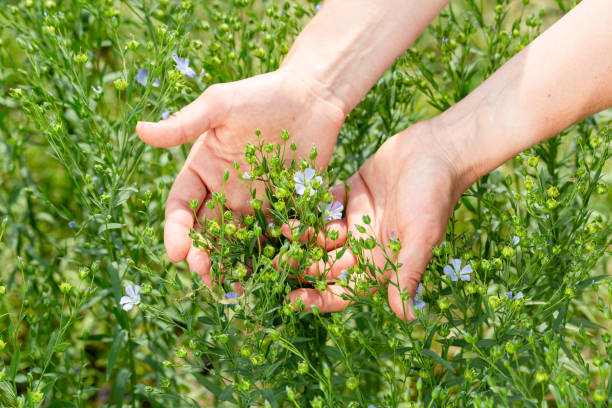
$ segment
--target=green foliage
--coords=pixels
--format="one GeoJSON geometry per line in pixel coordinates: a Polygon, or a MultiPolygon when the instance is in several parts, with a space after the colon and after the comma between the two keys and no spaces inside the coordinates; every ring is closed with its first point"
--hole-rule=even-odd
{"type": "MultiPolygon", "coordinates": [[[[232,176],[248,170],[255,216],[245,220],[230,213],[202,222],[203,235],[193,234],[196,243],[211,251],[217,285],[210,290],[182,264],[168,264],[162,242],[163,205],[173,179],[188,150],[184,147],[164,151],[146,147],[134,134],[135,121],[177,111],[214,83],[237,80],[277,68],[297,32],[315,12],[315,5],[241,0],[230,2],[74,0],[24,1],[0,7],[0,180],[0,265],[0,405],[10,407],[145,406],[160,407],[211,406],[383,407],[436,406],[606,406],[612,394],[609,323],[612,285],[606,269],[611,233],[608,217],[610,206],[604,168],[610,154],[609,113],[591,117],[481,179],[464,194],[425,274],[419,298],[425,305],[413,323],[399,321],[387,306],[385,289],[368,296],[348,295],[356,302],[343,312],[325,315],[286,302],[288,289],[315,284],[288,275],[301,275],[309,264],[327,256],[317,251],[312,240],[294,244],[280,233],[280,225],[294,218],[320,231],[326,223],[318,205],[332,201],[326,187],[349,176],[383,141],[415,121],[433,116],[462,98],[571,6],[565,1],[520,2],[459,0],[448,6],[409,52],[402,56],[345,121],[330,169],[312,187],[314,194],[297,194],[293,177],[315,163],[298,163],[285,145],[246,146],[250,169],[231,170],[232,176]],[[472,268],[469,281],[452,281],[443,269],[457,259],[472,268]],[[119,303],[128,286],[140,284],[139,305],[125,312],[119,303]],[[194,79],[178,71],[173,56],[189,58],[194,79]],[[148,70],[146,86],[133,79],[141,67],[148,70]],[[272,202],[269,220],[261,210],[264,200],[272,202]],[[228,297],[236,282],[244,292],[228,297]]],[[[351,249],[361,262],[346,274],[347,286],[364,293],[382,283],[361,277],[398,269],[391,256],[383,269],[369,264],[365,251],[377,241],[351,239],[351,249]]],[[[220,209],[225,198],[220,190],[209,205],[220,209]]]]}

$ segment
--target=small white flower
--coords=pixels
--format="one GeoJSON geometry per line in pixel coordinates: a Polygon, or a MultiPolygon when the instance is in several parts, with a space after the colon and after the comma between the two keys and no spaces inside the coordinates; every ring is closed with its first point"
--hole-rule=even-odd
{"type": "Polygon", "coordinates": [[[125,311],[129,311],[135,306],[139,305],[141,300],[139,295],[140,289],[140,285],[127,285],[125,289],[127,296],[123,296],[120,300],[120,304],[125,311]]]}
{"type": "Polygon", "coordinates": [[[242,178],[245,180],[251,180],[251,176],[250,172],[245,172],[242,174],[242,178]]]}
{"type": "Polygon", "coordinates": [[[323,202],[319,203],[318,208],[324,215],[324,219],[327,221],[337,220],[342,218],[342,213],[344,209],[343,204],[335,200],[333,203],[325,205],[323,202]]]}
{"type": "Polygon", "coordinates": [[[322,176],[316,176],[315,170],[309,167],[302,172],[296,172],[293,178],[296,184],[295,187],[296,191],[299,195],[303,195],[307,188],[311,189],[310,190],[310,196],[314,195],[315,191],[312,187],[314,180],[320,184],[322,183],[322,176]]]}
{"type": "Polygon", "coordinates": [[[93,92],[97,94],[101,94],[103,90],[101,86],[96,87],[92,86],[92,88],[93,92]]]}
{"type": "Polygon", "coordinates": [[[189,66],[189,59],[187,58],[181,58],[176,55],[172,57],[176,64],[176,69],[184,75],[190,78],[194,78],[196,74],[194,70],[190,67],[189,66]]]}
{"type": "Polygon", "coordinates": [[[515,246],[520,242],[520,238],[518,236],[514,236],[513,239],[513,245],[515,246]]]}
{"type": "Polygon", "coordinates": [[[422,283],[419,283],[417,290],[413,299],[414,308],[418,310],[422,310],[426,307],[426,302],[422,300],[422,283]]]}
{"type": "Polygon", "coordinates": [[[463,281],[471,281],[471,275],[470,275],[473,271],[472,267],[468,264],[461,268],[461,263],[462,263],[460,259],[455,258],[451,260],[452,267],[448,265],[444,267],[444,273],[450,277],[452,281],[456,282],[460,279],[463,281]]]}

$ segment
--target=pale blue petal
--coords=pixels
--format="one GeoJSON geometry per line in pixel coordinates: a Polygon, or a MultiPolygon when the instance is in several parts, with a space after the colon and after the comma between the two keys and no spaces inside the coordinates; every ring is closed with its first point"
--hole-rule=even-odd
{"type": "Polygon", "coordinates": [[[456,259],[452,259],[451,263],[455,271],[458,273],[460,272],[462,261],[461,263],[461,259],[455,258],[456,259]]]}
{"type": "Polygon", "coordinates": [[[444,267],[444,273],[451,278],[452,281],[456,281],[458,280],[457,275],[453,269],[452,270],[451,266],[448,265],[444,267]]]}
{"type": "Polygon", "coordinates": [[[463,281],[469,281],[471,278],[470,274],[474,272],[473,271],[472,267],[468,264],[469,265],[464,266],[460,273],[460,276],[463,281]]]}
{"type": "Polygon", "coordinates": [[[308,167],[308,168],[304,170],[304,177],[305,181],[310,183],[315,175],[316,173],[313,168],[308,167]]]}
{"type": "Polygon", "coordinates": [[[196,76],[196,72],[191,68],[189,67],[187,67],[181,72],[185,75],[190,78],[194,78],[196,76]]]}
{"type": "Polygon", "coordinates": [[[301,184],[303,185],[305,182],[304,178],[304,174],[301,172],[296,172],[294,175],[293,179],[296,183],[301,184]]]}
{"type": "Polygon", "coordinates": [[[423,310],[426,306],[426,302],[422,300],[418,299],[415,298],[414,302],[414,308],[417,310],[423,310]]]}

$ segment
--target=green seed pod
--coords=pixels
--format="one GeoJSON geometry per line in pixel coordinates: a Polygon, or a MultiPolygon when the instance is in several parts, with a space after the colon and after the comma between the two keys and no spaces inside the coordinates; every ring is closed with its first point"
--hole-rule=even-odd
{"type": "Polygon", "coordinates": [[[206,228],[208,232],[215,236],[218,236],[220,232],[220,227],[218,223],[214,220],[209,220],[206,225],[206,228]]]}
{"type": "Polygon", "coordinates": [[[389,243],[389,249],[394,252],[397,253],[401,250],[401,244],[399,240],[395,239],[391,239],[389,243]]]}
{"type": "Polygon", "coordinates": [[[354,390],[358,388],[359,384],[359,380],[354,376],[351,376],[347,378],[346,383],[346,387],[351,390],[354,390]]]}
{"type": "Polygon", "coordinates": [[[548,382],[549,376],[546,372],[542,371],[539,372],[535,374],[537,375],[535,377],[537,382],[540,383],[548,382]]]}
{"type": "Polygon", "coordinates": [[[261,200],[255,198],[251,200],[251,207],[256,211],[260,211],[262,207],[263,204],[261,200]]]}
{"type": "Polygon", "coordinates": [[[187,354],[185,347],[179,347],[176,352],[176,356],[179,358],[185,358],[187,354]]]}

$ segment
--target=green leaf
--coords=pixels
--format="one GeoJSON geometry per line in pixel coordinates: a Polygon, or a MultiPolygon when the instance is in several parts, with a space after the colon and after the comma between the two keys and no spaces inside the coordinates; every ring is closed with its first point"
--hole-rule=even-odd
{"type": "Polygon", "coordinates": [[[131,375],[131,374],[126,368],[121,369],[114,382],[113,388],[115,392],[115,402],[117,407],[120,408],[123,406],[123,401],[125,394],[125,389],[131,375]]]}
{"type": "Polygon", "coordinates": [[[193,373],[194,376],[198,382],[214,395],[216,396],[221,394],[222,392],[221,388],[211,380],[209,378],[198,373],[193,373]]]}
{"type": "Polygon", "coordinates": [[[9,369],[8,375],[11,379],[15,378],[17,373],[20,361],[20,349],[16,348],[15,352],[12,357],[11,359],[11,363],[9,369]]]}
{"type": "Polygon", "coordinates": [[[218,401],[233,401],[232,395],[233,393],[233,389],[231,385],[228,385],[218,396],[218,401]]]}
{"type": "Polygon", "coordinates": [[[424,355],[435,362],[445,367],[452,372],[454,372],[454,369],[451,363],[443,359],[438,355],[432,351],[428,349],[424,349],[423,348],[422,353],[424,355]]]}
{"type": "Polygon", "coordinates": [[[67,342],[63,342],[63,343],[56,344],[53,349],[57,352],[64,352],[70,345],[71,344],[67,342]]]}
{"type": "Polygon", "coordinates": [[[98,234],[100,234],[105,231],[109,230],[118,229],[122,228],[125,224],[117,223],[108,223],[110,224],[101,225],[98,231],[98,234]]]}
{"type": "Polygon", "coordinates": [[[127,333],[123,330],[118,327],[115,328],[119,330],[117,330],[109,353],[106,372],[106,380],[108,381],[113,370],[116,361],[118,356],[126,341],[127,337],[127,333]]]}

